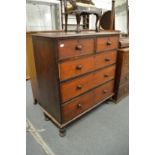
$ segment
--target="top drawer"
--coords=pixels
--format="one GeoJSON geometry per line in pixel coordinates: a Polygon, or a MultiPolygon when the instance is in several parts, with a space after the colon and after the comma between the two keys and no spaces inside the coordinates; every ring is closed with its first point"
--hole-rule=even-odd
{"type": "Polygon", "coordinates": [[[65,40],[61,40],[58,42],[58,46],[59,60],[60,60],[72,57],[84,55],[93,53],[94,49],[94,39],[90,38],[88,39],[75,39],[65,40]]]}
{"type": "Polygon", "coordinates": [[[113,36],[109,37],[103,37],[97,38],[97,50],[96,48],[97,52],[101,52],[105,50],[109,50],[113,49],[118,48],[118,36],[113,36]]]}

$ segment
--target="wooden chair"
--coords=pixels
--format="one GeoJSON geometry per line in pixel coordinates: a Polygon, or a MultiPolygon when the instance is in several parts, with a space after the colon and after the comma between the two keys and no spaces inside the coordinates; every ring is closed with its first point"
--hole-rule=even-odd
{"type": "Polygon", "coordinates": [[[100,8],[95,7],[94,3],[90,0],[63,0],[64,1],[65,17],[65,32],[67,32],[68,16],[70,14],[74,14],[76,16],[77,26],[76,32],[78,33],[82,30],[80,30],[80,26],[81,16],[84,15],[88,15],[92,14],[96,15],[96,22],[95,24],[97,33],[99,31],[99,27],[100,27],[99,23],[102,13],[102,9],[100,8]],[[86,3],[84,3],[84,1],[88,2],[86,3]]]}

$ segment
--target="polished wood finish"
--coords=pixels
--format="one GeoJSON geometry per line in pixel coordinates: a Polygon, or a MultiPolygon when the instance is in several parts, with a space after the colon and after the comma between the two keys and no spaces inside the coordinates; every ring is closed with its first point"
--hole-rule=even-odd
{"type": "Polygon", "coordinates": [[[97,38],[97,52],[103,52],[105,50],[109,50],[116,49],[118,46],[118,37],[114,36],[112,37],[105,37],[97,38]]]}
{"type": "MultiPolygon", "coordinates": [[[[109,38],[118,38],[114,41],[117,41],[119,37],[119,33],[115,31],[105,31],[97,33],[93,32],[85,32],[81,35],[72,33],[51,33],[39,34],[33,35],[34,57],[36,68],[36,73],[38,84],[39,98],[38,102],[41,106],[46,116],[47,116],[61,129],[60,136],[63,132],[65,127],[76,119],[94,108],[99,105],[104,101],[112,97],[114,92],[113,90],[115,77],[116,64],[117,46],[113,46],[111,51],[106,49],[107,48],[102,48],[102,51],[98,52],[97,47],[97,40],[100,38],[105,38],[106,41],[109,38]],[[88,54],[80,55],[74,55],[75,47],[77,40],[80,40],[80,45],[84,45],[86,49],[82,51],[88,54]],[[60,60],[60,42],[62,43],[64,40],[64,44],[68,46],[64,51],[63,55],[60,60]],[[71,45],[72,50],[69,49],[69,43],[73,41],[75,46],[71,45]],[[85,42],[93,44],[88,47],[88,45],[85,46],[85,42]]],[[[82,48],[81,46],[78,46],[78,50],[82,48]]],[[[118,45],[118,42],[114,44],[118,45]]]]}
{"type": "Polygon", "coordinates": [[[95,48],[94,47],[94,39],[88,38],[90,39],[76,39],[64,40],[60,40],[58,44],[59,52],[59,57],[60,61],[62,59],[73,57],[89,54],[93,53],[95,48]]]}
{"type": "Polygon", "coordinates": [[[75,60],[67,61],[59,64],[59,72],[60,80],[64,80],[74,77],[78,76],[91,71],[94,70],[94,57],[92,56],[88,56],[90,57],[87,57],[75,60]]]}
{"type": "Polygon", "coordinates": [[[119,43],[120,47],[118,50],[117,63],[116,77],[115,86],[115,94],[113,98],[117,104],[117,102],[118,102],[127,95],[128,95],[129,91],[129,50],[128,46],[129,44],[125,38],[121,39],[119,43]],[[126,49],[125,47],[124,49],[125,45],[127,45],[126,49]],[[124,44],[123,45],[123,41],[124,39],[124,44]]]}

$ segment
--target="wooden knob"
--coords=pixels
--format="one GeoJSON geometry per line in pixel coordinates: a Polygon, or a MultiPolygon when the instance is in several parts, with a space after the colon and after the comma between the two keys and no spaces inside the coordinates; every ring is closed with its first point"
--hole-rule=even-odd
{"type": "Polygon", "coordinates": [[[106,90],[101,91],[104,93],[102,94],[105,94],[109,91],[106,90]]]}
{"type": "Polygon", "coordinates": [[[82,69],[82,65],[80,64],[76,66],[77,71],[78,70],[81,70],[82,69]]]}
{"type": "Polygon", "coordinates": [[[82,89],[83,86],[82,85],[78,85],[77,88],[78,89],[82,89]]]}
{"type": "Polygon", "coordinates": [[[82,45],[78,45],[74,48],[77,50],[81,50],[82,49],[82,45]]]}
{"type": "Polygon", "coordinates": [[[105,74],[104,77],[109,77],[109,75],[105,74]]]}
{"type": "Polygon", "coordinates": [[[110,61],[110,58],[105,58],[106,63],[107,62],[110,61]]]}
{"type": "Polygon", "coordinates": [[[82,105],[81,104],[77,104],[77,108],[80,109],[82,108],[82,105]]]}
{"type": "Polygon", "coordinates": [[[113,43],[109,41],[107,43],[108,47],[109,46],[113,43]]]}

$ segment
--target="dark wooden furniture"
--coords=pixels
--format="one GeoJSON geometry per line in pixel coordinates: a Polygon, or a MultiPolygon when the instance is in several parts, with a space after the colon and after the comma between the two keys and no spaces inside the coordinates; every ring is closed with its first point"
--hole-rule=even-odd
{"type": "Polygon", "coordinates": [[[114,85],[116,65],[117,50],[118,46],[119,36],[119,31],[105,31],[96,33],[92,31],[85,31],[78,34],[74,32],[60,33],[45,33],[37,34],[33,35],[33,39],[34,55],[36,70],[36,77],[38,85],[38,91],[39,93],[38,102],[41,106],[43,111],[46,118],[51,120],[60,130],[60,135],[63,136],[65,132],[65,127],[69,124],[83,115],[89,111],[93,109],[114,95],[114,90],[113,92],[114,85]]]}
{"type": "Polygon", "coordinates": [[[116,103],[118,102],[127,95],[128,95],[129,91],[129,43],[128,38],[121,38],[119,42],[119,46],[117,58],[117,65],[116,74],[115,89],[115,93],[114,97],[113,97],[116,103]]]}
{"type": "Polygon", "coordinates": [[[100,21],[101,28],[103,28],[105,30],[115,30],[115,0],[112,0],[112,9],[107,11],[102,14],[100,21]]]}
{"type": "Polygon", "coordinates": [[[85,0],[63,0],[64,2],[65,18],[65,31],[67,32],[68,15],[70,14],[74,14],[76,16],[77,24],[77,28],[76,32],[78,33],[82,30],[80,30],[80,26],[81,16],[86,16],[90,14],[92,14],[96,15],[96,24],[95,22],[96,28],[97,33],[99,30],[99,23],[102,13],[102,9],[100,8],[95,7],[93,2],[90,1],[92,0],[86,0],[88,1],[87,4],[83,2],[85,0]]]}

